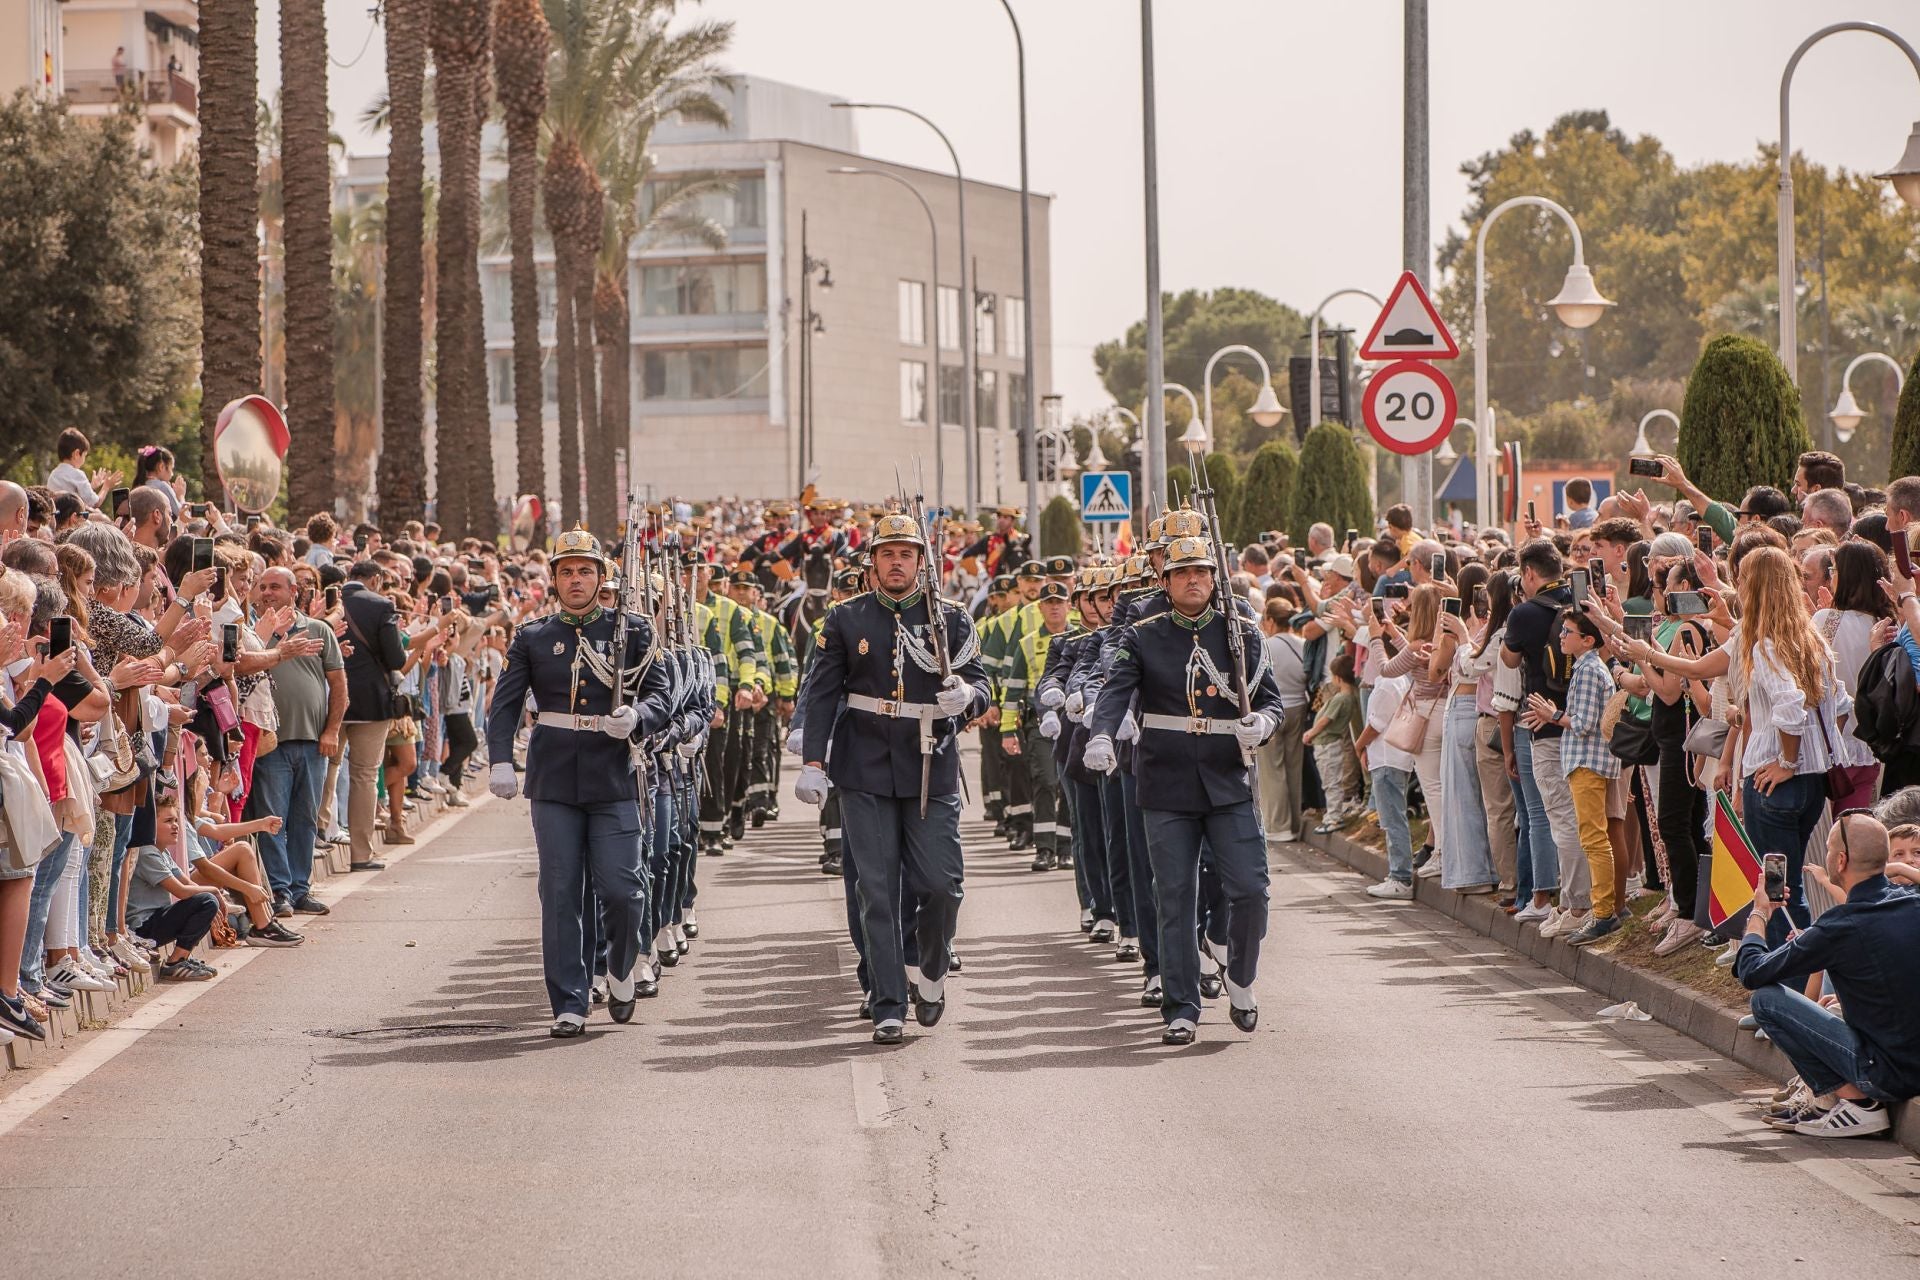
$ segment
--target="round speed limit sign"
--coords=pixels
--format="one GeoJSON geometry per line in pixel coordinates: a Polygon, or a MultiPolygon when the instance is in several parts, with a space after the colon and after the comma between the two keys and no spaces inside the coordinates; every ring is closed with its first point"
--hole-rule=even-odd
{"type": "Polygon", "coordinates": [[[1388,450],[1407,455],[1417,455],[1438,447],[1453,427],[1457,410],[1457,395],[1448,377],[1426,361],[1400,360],[1375,373],[1363,396],[1363,417],[1372,437],[1388,450]]]}

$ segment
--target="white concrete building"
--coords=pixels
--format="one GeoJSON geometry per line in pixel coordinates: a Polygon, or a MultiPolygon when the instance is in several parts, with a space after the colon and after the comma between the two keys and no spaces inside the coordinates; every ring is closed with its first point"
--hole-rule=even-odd
{"type": "Polygon", "coordinates": [[[198,135],[198,0],[0,0],[0,92],[11,93],[22,86],[42,97],[64,96],[75,116],[103,117],[128,105],[137,106],[139,117],[135,140],[159,165],[172,165],[192,150],[198,135]]]}

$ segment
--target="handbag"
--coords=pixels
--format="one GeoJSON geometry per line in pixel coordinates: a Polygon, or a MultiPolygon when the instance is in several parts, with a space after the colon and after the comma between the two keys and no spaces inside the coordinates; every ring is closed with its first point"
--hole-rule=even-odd
{"type": "Polygon", "coordinates": [[[1874,781],[1878,771],[1878,765],[1855,766],[1839,764],[1827,726],[1827,719],[1823,707],[1816,715],[1830,763],[1825,775],[1826,789],[1829,798],[1836,802],[1854,794],[1874,781]]]}
{"type": "Polygon", "coordinates": [[[1704,717],[1697,720],[1687,733],[1684,743],[1685,751],[1691,755],[1717,759],[1723,755],[1727,738],[1730,732],[1730,725],[1723,720],[1704,717]]]}
{"type": "Polygon", "coordinates": [[[1650,720],[1641,720],[1628,713],[1627,706],[1631,696],[1624,690],[1616,690],[1602,715],[1602,727],[1607,729],[1609,751],[1625,765],[1633,768],[1658,764],[1659,750],[1653,735],[1650,720]]]}
{"type": "Polygon", "coordinates": [[[1419,755],[1423,747],[1431,715],[1438,701],[1437,697],[1429,699],[1423,711],[1410,693],[1399,706],[1383,737],[1387,745],[1410,755],[1419,755]]]}
{"type": "Polygon", "coordinates": [[[0,750],[0,864],[14,872],[31,871],[62,839],[50,805],[29,764],[4,750],[0,750]]]}
{"type": "MultiPolygon", "coordinates": [[[[100,735],[93,754],[88,757],[88,764],[94,773],[99,792],[104,795],[119,791],[137,782],[142,775],[131,739],[120,720],[119,707],[110,705],[100,724],[100,735]]],[[[131,696],[140,696],[136,691],[131,696]]]]}

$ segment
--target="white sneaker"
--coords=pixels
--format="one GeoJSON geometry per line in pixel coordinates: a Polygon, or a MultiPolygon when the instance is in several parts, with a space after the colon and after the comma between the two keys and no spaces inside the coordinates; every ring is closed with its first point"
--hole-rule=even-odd
{"type": "Polygon", "coordinates": [[[1410,900],[1414,896],[1412,886],[1391,878],[1387,878],[1367,888],[1366,892],[1368,896],[1378,899],[1393,900],[1410,900]]]}
{"type": "Polygon", "coordinates": [[[151,971],[151,965],[123,935],[115,941],[109,949],[113,956],[128,967],[132,972],[146,973],[151,971]]]}
{"type": "Polygon", "coordinates": [[[1556,919],[1552,919],[1540,929],[1542,936],[1561,937],[1570,936],[1584,926],[1591,917],[1591,912],[1560,911],[1556,919]]]}
{"type": "Polygon", "coordinates": [[[1442,875],[1441,855],[1436,853],[1414,872],[1415,877],[1427,879],[1437,879],[1442,875]]]}
{"type": "Polygon", "coordinates": [[[1549,905],[1537,905],[1529,904],[1520,908],[1512,918],[1517,922],[1529,923],[1547,921],[1553,913],[1553,908],[1549,905]]]}
{"type": "Polygon", "coordinates": [[[1716,956],[1715,961],[1716,966],[1726,968],[1733,965],[1741,946],[1742,939],[1734,939],[1716,956]]]}
{"type": "Polygon", "coordinates": [[[50,979],[70,988],[81,990],[104,991],[112,989],[114,983],[100,979],[69,958],[64,958],[47,975],[50,979]]]}
{"type": "Polygon", "coordinates": [[[1842,1099],[1823,1113],[1801,1120],[1794,1125],[1794,1132],[1810,1136],[1833,1138],[1860,1137],[1886,1132],[1892,1126],[1888,1107],[1877,1103],[1842,1099]]]}
{"type": "Polygon", "coordinates": [[[1694,943],[1706,932],[1689,919],[1675,917],[1667,927],[1666,932],[1654,949],[1654,955],[1663,957],[1673,954],[1694,943]]]}

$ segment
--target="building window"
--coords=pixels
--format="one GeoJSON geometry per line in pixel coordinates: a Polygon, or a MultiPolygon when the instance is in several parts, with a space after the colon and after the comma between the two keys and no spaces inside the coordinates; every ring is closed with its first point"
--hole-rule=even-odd
{"type": "Polygon", "coordinates": [[[543,399],[545,404],[557,406],[559,389],[558,370],[558,362],[551,350],[543,351],[543,399]]]}
{"type": "Polygon", "coordinates": [[[925,421],[926,411],[926,362],[903,360],[900,364],[900,415],[903,422],[920,423],[925,421]]]}
{"type": "Polygon", "coordinates": [[[963,366],[943,364],[939,368],[939,421],[944,425],[961,426],[963,418],[965,379],[963,366]]]}
{"type": "Polygon", "coordinates": [[[938,293],[938,335],[940,348],[944,350],[957,350],[959,346],[960,312],[960,297],[958,288],[942,285],[938,293]]]}
{"type": "Polygon", "coordinates": [[[975,341],[977,354],[990,355],[996,353],[996,329],[995,322],[996,300],[994,294],[975,291],[975,341]]]}
{"type": "Polygon", "coordinates": [[[645,266],[642,271],[641,315],[649,317],[708,315],[751,315],[765,312],[766,271],[765,262],[726,262],[722,263],[645,266]]]}
{"type": "Polygon", "coordinates": [[[1006,349],[1009,354],[1024,354],[1026,337],[1026,308],[1024,299],[1013,297],[1006,298],[1005,329],[1006,349]]]}
{"type": "Polygon", "coordinates": [[[490,353],[489,362],[489,380],[492,404],[496,406],[512,406],[515,401],[515,388],[513,376],[513,354],[509,352],[490,353]]]}
{"type": "Polygon", "coordinates": [[[1008,397],[1008,420],[1011,428],[1017,432],[1024,432],[1030,425],[1025,401],[1026,391],[1026,381],[1024,373],[1014,372],[1009,374],[1007,379],[1008,397]]]}
{"type": "Polygon", "coordinates": [[[683,349],[643,350],[640,356],[641,398],[651,400],[682,400],[695,401],[767,398],[768,347],[752,345],[683,349]]]}
{"type": "MultiPolygon", "coordinates": [[[[738,229],[765,229],[765,179],[761,173],[731,175],[683,174],[647,181],[642,193],[642,217],[649,223],[672,196],[692,183],[718,178],[731,188],[686,195],[672,201],[670,212],[675,219],[706,220],[729,232],[738,229]]],[[[687,234],[660,234],[648,237],[648,242],[658,244],[695,242],[697,238],[687,234]]]]}
{"type": "Polygon", "coordinates": [[[997,412],[997,373],[991,370],[976,370],[976,428],[984,430],[997,429],[999,419],[997,412]]]}
{"type": "Polygon", "coordinates": [[[916,346],[925,344],[925,286],[921,281],[899,280],[898,287],[899,325],[898,330],[899,340],[904,344],[916,346]]]}

